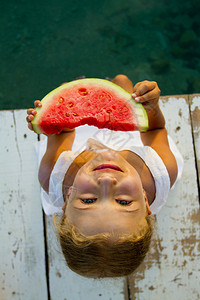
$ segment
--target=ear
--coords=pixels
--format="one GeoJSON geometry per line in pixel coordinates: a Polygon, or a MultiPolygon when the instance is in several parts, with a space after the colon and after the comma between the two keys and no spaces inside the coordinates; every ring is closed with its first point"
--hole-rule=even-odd
{"type": "Polygon", "coordinates": [[[72,186],[70,186],[68,190],[64,205],[62,207],[63,212],[64,211],[66,207],[68,200],[71,194],[72,188],[72,186]]]}
{"type": "Polygon", "coordinates": [[[151,212],[150,208],[147,197],[145,190],[143,188],[143,192],[146,206],[147,206],[148,211],[148,215],[151,215],[152,214],[152,210],[151,212]]]}

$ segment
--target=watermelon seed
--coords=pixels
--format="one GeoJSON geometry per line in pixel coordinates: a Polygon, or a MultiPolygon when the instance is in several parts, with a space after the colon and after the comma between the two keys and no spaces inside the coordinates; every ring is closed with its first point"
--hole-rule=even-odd
{"type": "Polygon", "coordinates": [[[58,103],[62,103],[64,100],[63,96],[62,98],[61,96],[58,101],[60,102],[58,103]]]}
{"type": "Polygon", "coordinates": [[[69,117],[69,113],[67,111],[66,116],[69,117]]]}
{"type": "Polygon", "coordinates": [[[79,88],[78,90],[79,94],[84,96],[88,94],[88,92],[86,88],[79,88]]]}
{"type": "Polygon", "coordinates": [[[74,116],[77,116],[77,113],[73,113],[74,116]]]}
{"type": "Polygon", "coordinates": [[[69,103],[68,106],[71,107],[73,106],[73,103],[69,103]]]}
{"type": "Polygon", "coordinates": [[[111,110],[107,110],[107,113],[111,113],[112,111],[111,110]]]}

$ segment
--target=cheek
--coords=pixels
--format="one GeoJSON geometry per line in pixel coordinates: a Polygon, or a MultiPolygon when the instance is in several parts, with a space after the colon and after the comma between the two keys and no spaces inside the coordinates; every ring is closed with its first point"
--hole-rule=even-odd
{"type": "Polygon", "coordinates": [[[76,175],[74,181],[74,183],[78,183],[85,180],[86,170],[85,172],[84,167],[83,167],[80,169],[79,170],[76,175]]]}
{"type": "Polygon", "coordinates": [[[142,181],[138,178],[133,178],[132,176],[128,176],[123,182],[123,189],[127,191],[128,192],[136,194],[140,194],[138,193],[142,192],[143,188],[141,182],[142,181]]]}
{"type": "Polygon", "coordinates": [[[76,191],[87,192],[89,188],[92,188],[93,186],[93,181],[91,177],[85,172],[82,172],[78,174],[77,175],[75,178],[73,185],[74,190],[76,191]]]}

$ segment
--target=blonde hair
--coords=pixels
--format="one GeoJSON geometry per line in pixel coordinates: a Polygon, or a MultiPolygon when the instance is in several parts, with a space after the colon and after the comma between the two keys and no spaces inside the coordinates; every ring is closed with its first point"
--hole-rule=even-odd
{"type": "Polygon", "coordinates": [[[136,234],[117,235],[113,232],[102,233],[90,236],[87,236],[81,233],[79,229],[71,223],[66,215],[63,215],[61,221],[57,222],[55,215],[54,218],[54,223],[58,231],[58,237],[64,257],[69,268],[80,275],[91,278],[96,278],[113,277],[126,276],[132,273],[141,263],[145,257],[150,245],[152,233],[152,228],[150,219],[147,212],[146,219],[146,224],[143,229],[141,229],[139,237],[134,235],[136,234]]]}

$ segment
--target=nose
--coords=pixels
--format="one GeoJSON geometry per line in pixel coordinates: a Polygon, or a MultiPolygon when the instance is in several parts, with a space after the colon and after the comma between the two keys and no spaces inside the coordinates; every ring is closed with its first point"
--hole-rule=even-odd
{"type": "Polygon", "coordinates": [[[116,185],[117,181],[118,180],[114,177],[110,175],[103,175],[99,177],[97,181],[97,182],[100,186],[104,187],[104,190],[107,189],[113,185],[116,185]]]}
{"type": "Polygon", "coordinates": [[[116,178],[113,177],[109,175],[102,175],[104,176],[100,176],[97,181],[98,183],[99,184],[103,184],[101,183],[108,185],[114,184],[114,186],[117,182],[116,178]]]}
{"type": "Polygon", "coordinates": [[[99,185],[101,189],[102,196],[105,198],[107,198],[111,193],[112,195],[112,189],[115,184],[116,186],[117,181],[116,178],[113,177],[109,175],[103,175],[98,178],[97,182],[99,185]]]}

